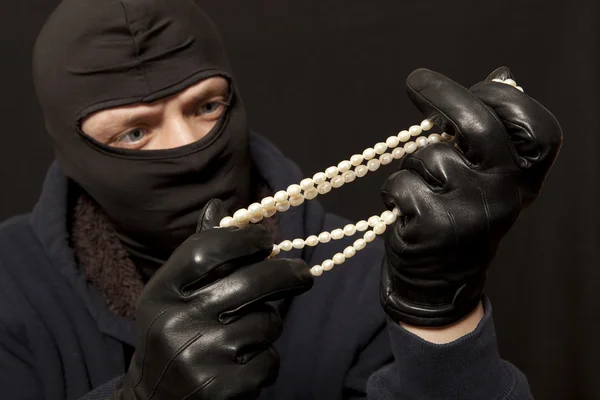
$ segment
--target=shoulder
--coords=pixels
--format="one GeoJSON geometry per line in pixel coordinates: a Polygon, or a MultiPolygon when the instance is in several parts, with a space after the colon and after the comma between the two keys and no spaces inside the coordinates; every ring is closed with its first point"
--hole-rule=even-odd
{"type": "Polygon", "coordinates": [[[4,341],[7,332],[12,332],[12,337],[25,337],[20,330],[24,327],[24,319],[32,310],[29,306],[30,302],[25,290],[23,290],[24,284],[27,280],[37,280],[36,276],[28,272],[30,266],[43,250],[32,229],[29,219],[29,215],[21,215],[7,220],[0,224],[0,324],[3,328],[1,335],[4,341]]]}
{"type": "Polygon", "coordinates": [[[8,219],[0,224],[0,269],[7,269],[15,263],[20,263],[38,256],[43,249],[30,223],[30,214],[25,214],[8,219]]]}

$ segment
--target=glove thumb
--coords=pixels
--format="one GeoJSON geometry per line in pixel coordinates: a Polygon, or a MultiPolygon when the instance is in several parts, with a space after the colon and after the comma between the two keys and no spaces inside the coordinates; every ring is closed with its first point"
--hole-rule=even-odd
{"type": "Polygon", "coordinates": [[[513,75],[508,67],[503,66],[498,68],[488,75],[485,81],[490,81],[494,79],[500,79],[502,80],[511,79],[515,80],[513,75]]]}
{"type": "Polygon", "coordinates": [[[219,226],[220,221],[228,214],[223,202],[220,200],[215,198],[208,201],[201,211],[196,231],[197,233],[203,231],[214,228],[219,226]]]}

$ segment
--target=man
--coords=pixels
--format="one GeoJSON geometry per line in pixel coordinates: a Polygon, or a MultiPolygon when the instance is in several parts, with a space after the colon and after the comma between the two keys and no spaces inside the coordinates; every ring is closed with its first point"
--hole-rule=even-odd
{"type": "Polygon", "coordinates": [[[244,109],[216,30],[191,0],[65,0],[47,21],[34,48],[34,80],[58,162],[51,167],[34,212],[5,222],[0,231],[0,387],[3,397],[14,399],[218,399],[227,398],[304,399],[531,399],[525,376],[498,356],[489,301],[482,295],[486,272],[500,240],[523,209],[535,199],[560,147],[562,132],[552,115],[535,101],[511,86],[490,81],[511,76],[505,68],[469,90],[427,69],[415,71],[407,80],[409,96],[425,116],[456,137],[456,146],[436,144],[408,156],[384,185],[383,196],[388,207],[398,207],[403,215],[387,232],[385,243],[376,242],[343,264],[313,281],[308,268],[353,242],[349,237],[326,246],[293,251],[280,258],[268,259],[274,240],[302,237],[347,224],[341,218],[325,213],[314,200],[250,227],[213,229],[224,215],[302,179],[300,171],[263,138],[247,131],[244,109]]]}

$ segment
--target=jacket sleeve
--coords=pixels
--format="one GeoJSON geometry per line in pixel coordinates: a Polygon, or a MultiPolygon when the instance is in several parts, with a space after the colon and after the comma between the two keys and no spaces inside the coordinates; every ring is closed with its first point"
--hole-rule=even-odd
{"type": "Polygon", "coordinates": [[[1,397],[13,400],[36,400],[44,398],[41,387],[34,369],[28,361],[28,351],[17,341],[13,339],[6,329],[2,329],[0,340],[0,389],[1,397]]]}
{"type": "Polygon", "coordinates": [[[388,366],[374,373],[367,382],[368,400],[438,399],[485,400],[526,400],[533,399],[526,377],[513,365],[501,359],[498,350],[493,322],[491,305],[488,299],[484,298],[484,316],[475,331],[453,342],[441,345],[428,342],[402,328],[399,324],[388,319],[388,332],[395,361],[388,366]]]}

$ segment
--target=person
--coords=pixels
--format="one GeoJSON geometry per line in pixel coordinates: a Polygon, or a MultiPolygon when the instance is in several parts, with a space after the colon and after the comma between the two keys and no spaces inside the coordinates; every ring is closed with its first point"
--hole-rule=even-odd
{"type": "Polygon", "coordinates": [[[192,0],[64,0],[45,23],[34,48],[34,82],[58,162],[50,166],[38,203],[30,214],[11,218],[0,226],[0,391],[6,399],[88,399],[159,400],[257,398],[272,399],[531,399],[525,375],[498,355],[490,300],[483,294],[486,272],[501,239],[521,212],[536,199],[562,142],[562,131],[552,114],[530,97],[511,86],[492,81],[511,77],[509,69],[500,68],[469,90],[433,71],[418,69],[407,78],[407,93],[424,116],[455,137],[454,146],[439,142],[407,156],[383,185],[384,204],[403,213],[384,236],[329,272],[314,280],[308,268],[354,242],[351,237],[270,257],[273,244],[282,239],[299,238],[348,224],[344,219],[325,212],[315,199],[246,227],[215,228],[223,216],[301,180],[301,170],[261,136],[248,130],[243,104],[217,32],[208,18],[192,0]]]}

